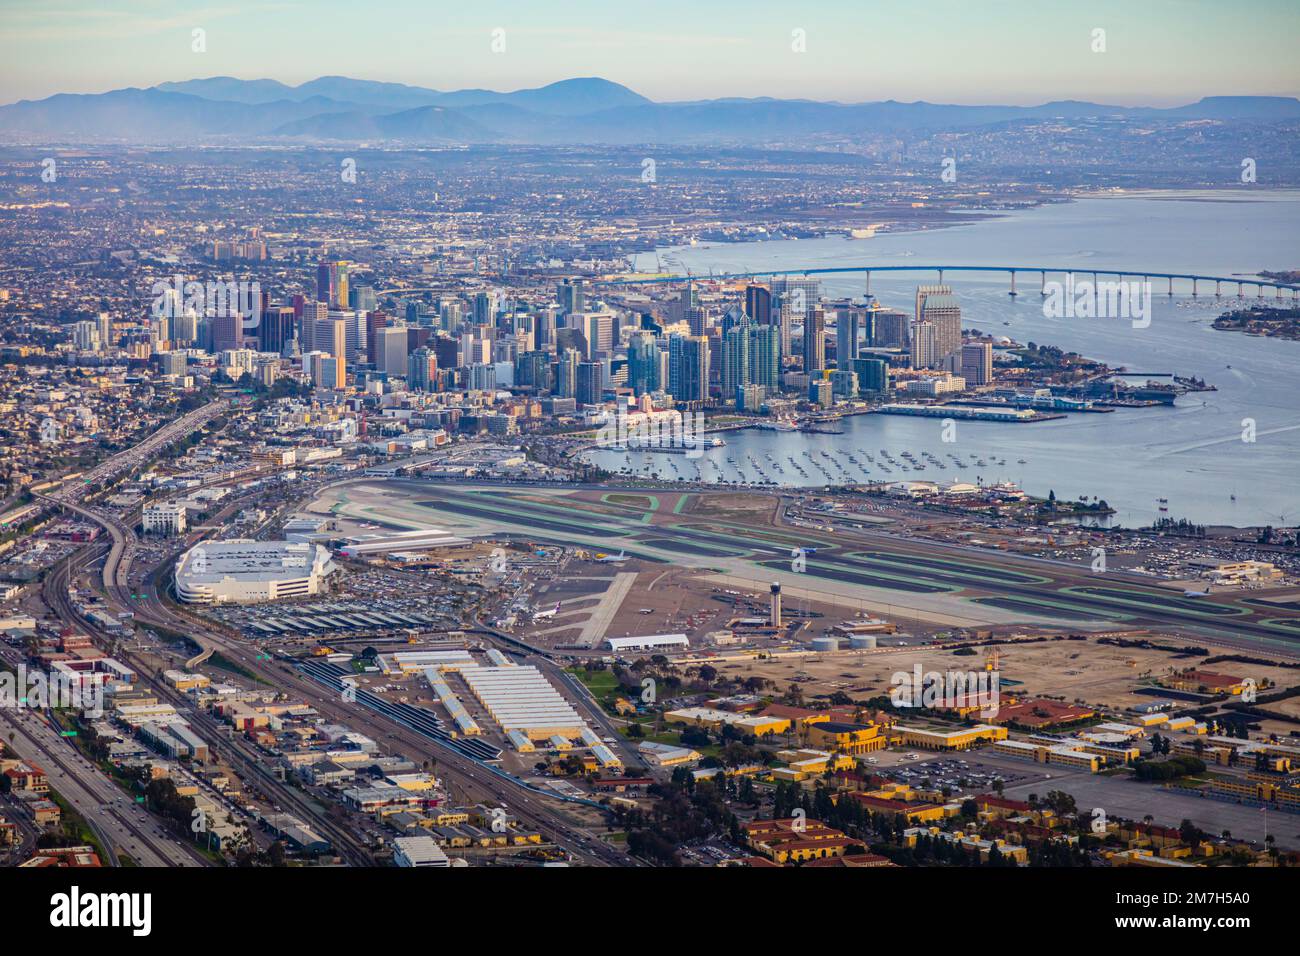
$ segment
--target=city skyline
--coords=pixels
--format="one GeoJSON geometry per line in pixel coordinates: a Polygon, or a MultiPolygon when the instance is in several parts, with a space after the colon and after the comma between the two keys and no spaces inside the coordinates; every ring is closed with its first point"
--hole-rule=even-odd
{"type": "Polygon", "coordinates": [[[943,1],[918,9],[895,3],[869,8],[831,2],[809,12],[769,2],[747,5],[741,18],[734,9],[698,9],[674,0],[654,5],[644,23],[595,3],[580,2],[557,14],[490,2],[465,12],[402,2],[387,5],[383,16],[356,18],[347,3],[212,6],[196,2],[165,5],[148,0],[110,11],[80,1],[39,8],[21,2],[1,6],[9,27],[0,43],[0,98],[6,103],[64,93],[90,93],[217,76],[276,80],[293,86],[323,75],[340,75],[447,90],[483,88],[499,91],[535,88],[575,76],[601,76],[661,103],[732,97],[763,97],[856,103],[892,100],[989,105],[1029,105],[1075,98],[1120,106],[1172,106],[1214,95],[1296,96],[1300,79],[1285,40],[1300,24],[1300,11],[1282,1],[1258,3],[1250,19],[1211,2],[1148,4],[1138,11],[1118,2],[1091,4],[1087,9],[1009,1],[981,6],[943,1]],[[195,52],[195,29],[204,31],[201,52],[195,52]],[[694,30],[671,29],[688,17],[694,30]]]}

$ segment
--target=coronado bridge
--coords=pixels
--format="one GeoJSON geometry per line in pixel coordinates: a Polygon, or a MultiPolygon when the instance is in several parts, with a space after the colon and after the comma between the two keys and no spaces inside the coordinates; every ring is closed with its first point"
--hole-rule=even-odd
{"type": "Polygon", "coordinates": [[[1213,287],[1215,296],[1222,296],[1224,286],[1235,287],[1237,297],[1244,298],[1246,289],[1253,287],[1257,298],[1264,297],[1265,289],[1273,289],[1273,298],[1281,298],[1285,290],[1294,301],[1300,291],[1300,285],[1247,276],[1221,276],[1128,269],[1070,268],[1052,266],[947,265],[872,265],[717,273],[643,276],[591,280],[600,285],[649,285],[667,283],[769,279],[779,277],[813,277],[843,274],[864,274],[868,295],[872,273],[933,273],[942,284],[946,273],[998,273],[1009,275],[1009,295],[1018,295],[1017,274],[1039,275],[1041,294],[1047,295],[1048,275],[1054,274],[1092,277],[1094,283],[1101,277],[1116,277],[1120,282],[1126,278],[1148,282],[1165,279],[1167,295],[1175,294],[1175,282],[1190,283],[1190,294],[1196,298],[1202,293],[1202,286],[1213,287]]]}

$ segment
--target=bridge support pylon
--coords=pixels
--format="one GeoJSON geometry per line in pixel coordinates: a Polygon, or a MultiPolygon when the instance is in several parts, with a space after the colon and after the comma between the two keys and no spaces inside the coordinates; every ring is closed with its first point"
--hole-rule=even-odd
{"type": "Polygon", "coordinates": [[[1010,274],[1011,280],[1011,285],[1009,295],[1013,298],[1017,296],[1016,283],[1016,273],[1013,269],[1010,274]]]}
{"type": "Polygon", "coordinates": [[[865,274],[866,278],[866,282],[865,293],[868,298],[871,294],[871,273],[868,269],[865,274]]]}
{"type": "Polygon", "coordinates": [[[1221,297],[1221,284],[1220,280],[1216,280],[1215,285],[1215,294],[1216,298],[1221,297]]]}
{"type": "Polygon", "coordinates": [[[1046,271],[1040,271],[1040,295],[1045,297],[1047,295],[1046,286],[1046,271]]]}
{"type": "Polygon", "coordinates": [[[1173,279],[1171,275],[1168,279],[1168,288],[1167,295],[1172,297],[1173,293],[1173,279]]]}

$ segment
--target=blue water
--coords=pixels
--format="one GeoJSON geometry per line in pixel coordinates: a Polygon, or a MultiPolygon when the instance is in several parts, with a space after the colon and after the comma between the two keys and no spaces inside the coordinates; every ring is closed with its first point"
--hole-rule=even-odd
{"type": "MultiPolygon", "coordinates": [[[[1209,324],[1222,311],[1238,303],[1232,286],[1218,302],[1204,282],[1196,301],[1185,282],[1167,299],[1163,280],[1156,280],[1152,324],[1140,330],[1124,319],[1045,319],[1035,274],[1019,275],[1019,298],[1009,298],[1006,275],[946,274],[963,307],[963,326],[1073,350],[1115,366],[1204,378],[1219,391],[1182,396],[1175,406],[1078,415],[1036,424],[958,423],[955,443],[942,442],[941,420],[869,415],[845,419],[843,435],[812,435],[747,431],[727,435],[728,447],[709,452],[700,474],[707,479],[760,481],[750,455],[772,480],[785,484],[826,483],[825,475],[807,465],[806,450],[826,465],[834,480],[1011,479],[1033,494],[1104,498],[1118,511],[1114,521],[1133,527],[1159,518],[1157,499],[1168,498],[1168,516],[1208,524],[1292,524],[1300,520],[1300,343],[1214,331],[1209,324]],[[861,448],[881,460],[879,450],[937,455],[948,467],[886,473],[857,453],[861,448]],[[1243,419],[1255,422],[1255,442],[1242,442],[1243,419]],[[808,479],[793,471],[790,455],[803,464],[808,479]],[[970,463],[963,471],[953,467],[950,453],[970,463]],[[782,475],[765,459],[770,453],[785,470],[782,475]],[[824,450],[837,456],[834,466],[819,453],[824,450]],[[859,466],[846,462],[847,451],[859,458],[859,466]]],[[[1300,192],[1235,191],[1089,198],[1015,213],[974,224],[925,232],[887,234],[866,240],[829,239],[703,245],[660,250],[664,265],[694,273],[916,263],[962,265],[1043,265],[1087,271],[1096,268],[1249,276],[1262,269],[1300,268],[1300,192]]],[[[675,455],[602,453],[592,459],[610,467],[694,478],[698,462],[675,455]]],[[[911,313],[916,284],[936,281],[936,275],[875,273],[870,290],[886,305],[911,313]]],[[[866,287],[863,275],[823,277],[827,297],[860,296],[866,287]]],[[[654,268],[653,255],[639,265],[654,268]]]]}

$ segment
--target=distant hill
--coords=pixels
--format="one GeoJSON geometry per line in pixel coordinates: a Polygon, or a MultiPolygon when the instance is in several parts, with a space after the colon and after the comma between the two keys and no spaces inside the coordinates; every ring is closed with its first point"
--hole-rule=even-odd
{"type": "Polygon", "coordinates": [[[656,103],[622,85],[596,77],[566,79],[537,88],[502,92],[478,89],[450,91],[327,75],[294,87],[273,80],[212,77],[95,94],[62,94],[0,107],[0,136],[9,141],[175,143],[178,137],[234,143],[315,140],[444,144],[449,143],[760,143],[793,137],[850,138],[870,133],[965,129],[1056,119],[1068,122],[1111,117],[1179,123],[1192,120],[1255,123],[1300,121],[1300,100],[1284,97],[1222,96],[1170,109],[1122,107],[1066,100],[1031,107],[897,102],[836,103],[765,98],[656,103]]]}

